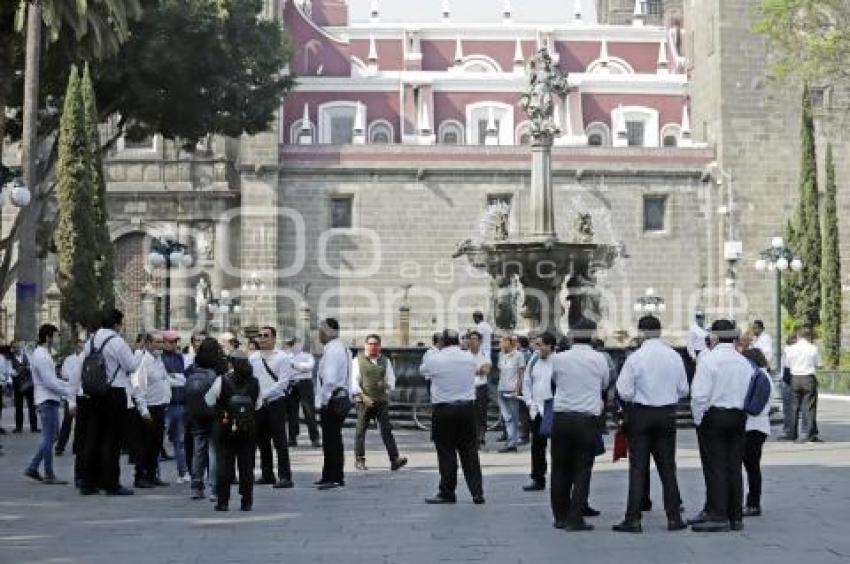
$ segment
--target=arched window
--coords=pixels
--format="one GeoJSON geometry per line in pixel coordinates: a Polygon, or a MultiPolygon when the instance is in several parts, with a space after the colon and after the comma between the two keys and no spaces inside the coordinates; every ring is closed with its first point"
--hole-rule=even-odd
{"type": "Polygon", "coordinates": [[[519,124],[516,129],[515,140],[516,145],[530,145],[531,142],[530,125],[528,121],[526,121],[519,124]]]}
{"type": "MultiPolygon", "coordinates": [[[[331,102],[320,105],[318,110],[319,134],[318,143],[323,144],[331,144],[336,145],[351,144],[353,140],[353,130],[358,102],[341,101],[343,102],[331,102]]],[[[365,114],[365,105],[362,110],[365,114]]]]}
{"type": "Polygon", "coordinates": [[[586,70],[586,74],[634,74],[634,70],[629,63],[622,59],[617,57],[609,57],[606,59],[598,59],[590,63],[586,70]]]}
{"type": "Polygon", "coordinates": [[[447,145],[458,145],[464,143],[464,128],[461,123],[453,120],[449,120],[441,123],[439,130],[439,143],[447,145]]]}
{"type": "Polygon", "coordinates": [[[502,72],[502,69],[496,60],[484,55],[469,55],[471,56],[464,57],[461,64],[461,72],[478,73],[498,73],[502,72]]]}
{"type": "Polygon", "coordinates": [[[677,147],[681,138],[681,126],[677,124],[666,124],[661,131],[661,135],[662,145],[665,147],[677,147]]]}
{"type": "Polygon", "coordinates": [[[589,146],[609,146],[611,143],[610,130],[607,124],[600,122],[593,122],[587,126],[586,131],[589,146]]]}
{"type": "Polygon", "coordinates": [[[393,143],[393,127],[387,120],[376,120],[371,123],[369,127],[369,143],[374,144],[389,144],[393,143]]]}
{"type": "Polygon", "coordinates": [[[466,143],[473,145],[484,145],[486,141],[488,123],[490,119],[491,108],[499,145],[514,145],[514,111],[513,106],[499,102],[486,101],[467,105],[466,110],[466,143]]]}
{"type": "MultiPolygon", "coordinates": [[[[304,119],[300,119],[295,121],[290,128],[290,144],[296,145],[300,143],[300,138],[303,132],[304,126],[304,119]]],[[[313,136],[313,141],[315,141],[315,128],[313,122],[307,122],[307,125],[310,131],[311,136],[313,136]]]]}

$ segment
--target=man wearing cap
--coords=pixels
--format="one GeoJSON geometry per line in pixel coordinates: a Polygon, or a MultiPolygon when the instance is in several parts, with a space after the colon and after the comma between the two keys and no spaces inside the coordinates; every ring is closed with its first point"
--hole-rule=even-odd
{"type": "Polygon", "coordinates": [[[718,341],[716,347],[702,354],[691,388],[691,405],[693,418],[704,444],[704,458],[707,501],[707,515],[693,524],[693,530],[701,532],[722,532],[742,529],[743,480],[741,472],[745,439],[746,414],[743,408],[753,373],[753,368],[749,361],[734,348],[737,332],[732,321],[722,319],[714,322],[711,328],[712,338],[718,341]]]}
{"type": "Polygon", "coordinates": [[[314,405],[315,401],[315,393],[313,379],[313,370],[316,362],[312,354],[301,350],[299,339],[293,336],[284,339],[284,353],[289,356],[289,361],[285,366],[290,382],[290,389],[287,398],[289,433],[289,446],[297,446],[297,438],[300,432],[299,409],[303,409],[304,417],[312,446],[317,448],[321,446],[319,431],[314,405]]]}
{"type": "Polygon", "coordinates": [[[433,407],[433,420],[432,433],[437,453],[440,478],[438,495],[425,501],[430,504],[456,504],[456,494],[458,457],[474,503],[479,505],[484,503],[482,479],[478,450],[478,437],[475,407],[475,385],[476,363],[472,355],[460,349],[460,337],[456,331],[444,330],[442,340],[444,348],[425,359],[419,371],[431,384],[430,390],[433,407]]]}
{"type": "Polygon", "coordinates": [[[367,428],[373,418],[377,420],[383,441],[389,457],[392,471],[396,471],[407,464],[407,458],[400,457],[392,431],[392,425],[390,421],[388,403],[388,392],[394,390],[396,381],[392,363],[389,358],[381,353],[381,337],[372,333],[366,337],[365,351],[352,360],[352,374],[351,395],[355,401],[357,413],[356,439],[355,444],[356,469],[363,471],[367,470],[365,456],[365,437],[367,428]]]}

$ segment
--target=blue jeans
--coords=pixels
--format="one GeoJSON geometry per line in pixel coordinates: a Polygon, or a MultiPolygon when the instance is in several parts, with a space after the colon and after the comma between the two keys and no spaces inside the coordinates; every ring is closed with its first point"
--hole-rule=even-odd
{"type": "Polygon", "coordinates": [[[59,425],[59,402],[54,400],[47,400],[37,406],[38,414],[41,424],[41,442],[28,468],[31,471],[37,471],[43,460],[44,466],[44,473],[45,477],[54,477],[53,460],[53,446],[57,438],[59,425]]]}
{"type": "Polygon", "coordinates": [[[185,476],[188,472],[184,442],[185,427],[184,422],[184,405],[180,404],[173,404],[168,406],[166,413],[166,426],[168,439],[173,445],[175,459],[179,476],[185,476]]]}
{"type": "Polygon", "coordinates": [[[502,418],[504,422],[507,436],[506,447],[516,447],[518,440],[519,404],[519,400],[515,397],[505,392],[499,392],[498,401],[502,418]]]}
{"type": "Polygon", "coordinates": [[[208,474],[210,488],[214,493],[216,490],[216,454],[210,431],[197,425],[193,425],[192,433],[194,446],[191,477],[191,488],[194,490],[203,491],[205,487],[205,473],[208,474]]]}

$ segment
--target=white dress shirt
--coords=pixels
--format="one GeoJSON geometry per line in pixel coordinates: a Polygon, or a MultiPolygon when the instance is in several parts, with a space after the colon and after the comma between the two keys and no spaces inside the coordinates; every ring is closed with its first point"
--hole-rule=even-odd
{"type": "Polygon", "coordinates": [[[493,331],[492,326],[487,322],[483,320],[476,325],[476,331],[481,334],[481,346],[480,350],[484,353],[485,357],[489,359],[491,358],[491,354],[493,331]]]}
{"type": "MultiPolygon", "coordinates": [[[[746,431],[757,431],[769,436],[771,433],[771,427],[769,415],[771,407],[771,401],[768,401],[763,410],[759,415],[753,416],[748,414],[746,422],[746,431]]],[[[762,369],[770,383],[771,389],[771,399],[775,391],[774,384],[769,374],[762,369]]]]}
{"type": "Polygon", "coordinates": [[[638,350],[628,356],[621,370],[616,386],[619,397],[624,401],[647,406],[658,407],[676,405],[681,398],[687,397],[689,389],[685,367],[680,355],[660,338],[645,340],[638,350]]]}
{"type": "Polygon", "coordinates": [[[545,359],[535,354],[529,362],[523,381],[522,390],[523,398],[529,409],[530,417],[533,420],[539,413],[542,417],[545,402],[553,397],[551,384],[553,370],[552,353],[545,359]]]}
{"type": "Polygon", "coordinates": [[[291,355],[282,351],[275,349],[268,351],[256,351],[250,355],[249,361],[252,366],[253,374],[258,381],[260,389],[260,396],[265,404],[285,396],[290,383],[289,376],[292,371],[287,369],[291,364],[291,355]],[[268,373],[270,368],[272,374],[268,373]]]}
{"type": "Polygon", "coordinates": [[[35,405],[39,405],[44,402],[49,400],[58,401],[69,394],[68,385],[57,377],[55,364],[51,355],[45,346],[40,345],[35,350],[30,357],[30,368],[32,375],[34,386],[34,401],[35,405]]]}
{"type": "Polygon", "coordinates": [[[608,363],[604,355],[585,344],[576,344],[569,350],[552,355],[553,372],[552,377],[557,387],[552,408],[557,412],[575,412],[598,416],[603,410],[602,392],[607,388],[610,375],[608,363]]]}
{"type": "Polygon", "coordinates": [[[286,368],[290,381],[312,380],[313,376],[313,370],[315,366],[315,359],[313,355],[309,353],[301,351],[297,352],[293,351],[286,351],[290,356],[290,361],[287,365],[286,368]]]}
{"type": "Polygon", "coordinates": [[[62,378],[67,381],[70,394],[68,398],[69,406],[76,405],[76,396],[84,396],[82,389],[81,380],[82,362],[85,354],[81,352],[77,354],[68,355],[65,359],[60,370],[62,378]]]}
{"type": "Polygon", "coordinates": [[[785,365],[791,372],[792,376],[801,376],[814,375],[816,371],[822,364],[818,347],[807,340],[800,337],[796,343],[785,348],[785,365]]]}
{"type": "Polygon", "coordinates": [[[420,367],[420,372],[423,377],[431,381],[430,395],[432,404],[451,403],[463,401],[473,401],[475,397],[475,377],[476,363],[471,353],[462,350],[457,346],[449,346],[427,357],[420,367]]]}
{"type": "Polygon", "coordinates": [[[525,366],[525,357],[523,353],[515,349],[509,353],[500,352],[498,363],[500,374],[499,373],[498,391],[501,393],[516,393],[520,375],[525,366]]]}
{"type": "Polygon", "coordinates": [[[707,349],[706,338],[709,334],[705,329],[694,323],[691,327],[688,334],[686,347],[689,355],[693,360],[696,360],[699,354],[707,349]]]}
{"type": "Polygon", "coordinates": [[[483,350],[479,350],[477,354],[469,352],[474,356],[476,364],[475,386],[483,386],[488,384],[490,370],[492,370],[490,357],[483,352],[483,350]],[[479,374],[477,371],[486,365],[491,365],[486,375],[479,374]]]}
{"type": "Polygon", "coordinates": [[[762,334],[757,337],[753,343],[753,347],[761,350],[769,364],[774,361],[774,351],[771,337],[766,332],[762,332],[762,334]]]}
{"type": "Polygon", "coordinates": [[[319,390],[315,397],[316,407],[320,408],[327,405],[336,389],[341,388],[351,391],[351,355],[349,349],[339,337],[330,341],[325,345],[324,350],[319,362],[318,373],[319,390]]]}
{"type": "Polygon", "coordinates": [[[129,375],[137,370],[142,359],[142,354],[134,354],[124,339],[117,333],[110,329],[101,328],[95,333],[94,338],[87,341],[84,352],[86,356],[92,351],[92,344],[95,349],[99,349],[109,337],[114,337],[104,347],[102,351],[108,378],[113,388],[123,388],[127,394],[128,407],[132,407],[130,396],[131,385],[129,375]]]}
{"type": "MultiPolygon", "coordinates": [[[[216,404],[221,394],[222,384],[222,376],[218,376],[214,381],[210,388],[204,396],[205,403],[210,407],[215,407],[216,404]]],[[[263,402],[262,394],[258,394],[255,406],[255,410],[259,410],[262,408],[263,402]]]]}
{"type": "Polygon", "coordinates": [[[144,417],[149,416],[149,407],[167,405],[171,399],[171,386],[168,373],[160,357],[154,355],[148,351],[143,351],[142,360],[138,369],[129,376],[132,384],[133,396],[139,413],[144,417]]]}
{"type": "Polygon", "coordinates": [[[693,418],[696,425],[700,425],[706,412],[712,407],[743,410],[753,371],[753,367],[745,357],[736,351],[733,345],[728,343],[720,343],[713,349],[702,354],[691,387],[691,405],[693,418]]]}
{"type": "MultiPolygon", "coordinates": [[[[362,390],[360,386],[360,373],[358,356],[352,359],[351,366],[351,395],[354,396],[362,393],[362,390]]],[[[386,361],[385,383],[389,392],[395,390],[396,384],[396,379],[392,363],[389,357],[384,357],[386,361]]],[[[377,366],[377,359],[365,358],[377,366]]]]}

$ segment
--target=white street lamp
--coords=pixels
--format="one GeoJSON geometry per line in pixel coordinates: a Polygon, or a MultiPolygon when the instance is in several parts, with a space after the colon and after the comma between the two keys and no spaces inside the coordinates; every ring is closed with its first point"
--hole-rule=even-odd
{"type": "Polygon", "coordinates": [[[156,268],[160,268],[165,266],[166,260],[164,256],[156,252],[151,252],[149,255],[149,261],[150,265],[156,268]]]}
{"type": "Polygon", "coordinates": [[[767,268],[767,264],[765,260],[760,258],[756,261],[754,266],[757,271],[762,272],[767,268]]]}
{"type": "Polygon", "coordinates": [[[31,193],[27,187],[20,185],[16,185],[11,191],[10,200],[13,205],[17,207],[25,207],[31,202],[31,193]]]}
{"type": "Polygon", "coordinates": [[[788,269],[789,263],[787,259],[783,257],[780,257],[776,262],[776,268],[781,271],[784,271],[788,269]]]}
{"type": "Polygon", "coordinates": [[[794,258],[791,262],[791,267],[795,272],[799,272],[803,267],[803,262],[798,258],[794,258]]]}

